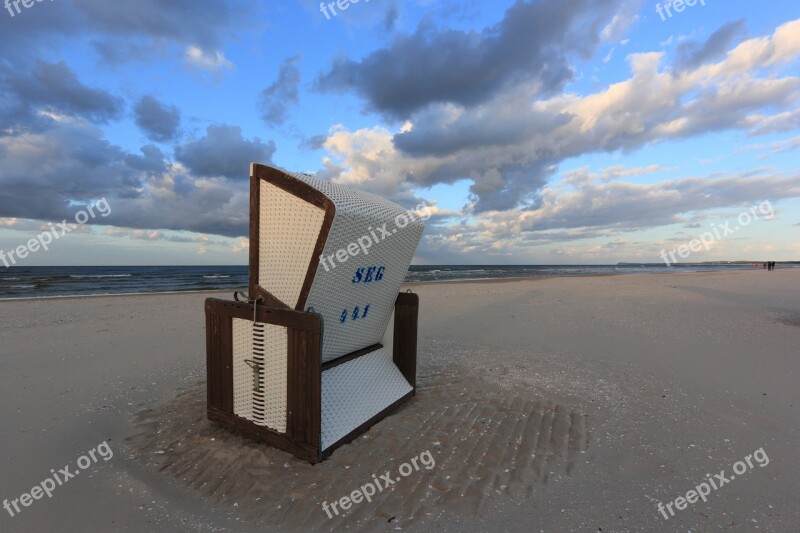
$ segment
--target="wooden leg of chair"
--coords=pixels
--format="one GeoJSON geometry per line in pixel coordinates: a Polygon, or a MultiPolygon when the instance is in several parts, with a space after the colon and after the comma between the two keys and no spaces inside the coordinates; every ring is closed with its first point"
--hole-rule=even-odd
{"type": "Polygon", "coordinates": [[[395,314],[393,348],[393,358],[394,362],[411,386],[416,389],[417,342],[418,326],[419,298],[417,294],[409,293],[400,293],[395,305],[395,314]]]}

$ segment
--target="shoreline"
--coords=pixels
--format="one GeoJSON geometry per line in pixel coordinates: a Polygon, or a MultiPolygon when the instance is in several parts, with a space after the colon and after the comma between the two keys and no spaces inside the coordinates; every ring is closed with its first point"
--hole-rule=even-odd
{"type": "MultiPolygon", "coordinates": [[[[567,279],[606,278],[662,275],[721,274],[741,274],[747,272],[760,272],[762,269],[752,269],[691,271],[677,272],[641,272],[597,274],[566,274],[512,277],[417,281],[407,281],[403,283],[402,288],[440,285],[510,283],[528,281],[539,281],[549,279],[567,279]]],[[[206,294],[230,292],[229,289],[214,288],[214,289],[177,291],[153,291],[114,293],[66,295],[0,298],[0,303],[4,302],[71,299],[72,300],[123,297],[192,294],[206,294]]],[[[800,270],[800,267],[779,269],[774,272],[800,270]]]]}

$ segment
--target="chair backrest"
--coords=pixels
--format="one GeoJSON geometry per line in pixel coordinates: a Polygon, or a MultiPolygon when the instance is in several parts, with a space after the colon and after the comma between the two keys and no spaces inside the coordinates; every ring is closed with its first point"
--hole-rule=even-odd
{"type": "Polygon", "coordinates": [[[322,315],[324,327],[322,363],[381,342],[394,308],[394,304],[411,262],[425,224],[403,207],[377,196],[303,174],[292,173],[269,166],[252,164],[251,171],[250,294],[263,296],[269,304],[301,310],[311,309],[322,315]]]}

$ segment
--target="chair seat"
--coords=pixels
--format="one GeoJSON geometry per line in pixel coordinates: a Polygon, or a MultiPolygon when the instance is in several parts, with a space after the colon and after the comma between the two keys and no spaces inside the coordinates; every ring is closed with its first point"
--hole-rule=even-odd
{"type": "Polygon", "coordinates": [[[324,371],[322,375],[322,406],[321,449],[325,450],[333,444],[338,442],[411,393],[413,389],[393,361],[391,353],[382,347],[373,352],[324,371]]]}

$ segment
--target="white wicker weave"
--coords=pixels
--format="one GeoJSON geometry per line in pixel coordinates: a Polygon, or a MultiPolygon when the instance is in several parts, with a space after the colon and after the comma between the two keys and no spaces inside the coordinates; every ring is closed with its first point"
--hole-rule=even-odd
{"type": "Polygon", "coordinates": [[[287,330],[283,327],[233,318],[233,381],[234,413],[260,426],[267,427],[281,433],[286,433],[287,405],[287,330]],[[257,370],[258,384],[257,391],[254,382],[254,365],[257,370]]]}
{"type": "Polygon", "coordinates": [[[232,334],[233,391],[234,407],[234,414],[248,420],[253,420],[253,370],[244,361],[253,359],[253,323],[245,320],[233,319],[232,334]]]}
{"type": "Polygon", "coordinates": [[[316,263],[316,271],[304,309],[312,308],[323,317],[325,330],[322,348],[322,361],[326,362],[354,351],[380,342],[394,308],[394,304],[424,228],[423,221],[409,217],[409,212],[401,206],[369,193],[361,192],[307,175],[287,172],[290,176],[307,184],[331,200],[335,207],[335,215],[324,245],[324,263],[319,264],[319,257],[306,259],[318,240],[322,223],[322,210],[303,199],[268,183],[262,184],[259,202],[261,207],[259,243],[259,284],[288,305],[294,307],[308,266],[316,263]],[[356,257],[348,253],[336,255],[337,251],[349,249],[358,251],[356,257]],[[365,254],[358,241],[371,243],[365,254]],[[355,283],[359,271],[362,279],[355,283]],[[346,255],[345,262],[339,259],[346,255]]]}
{"type": "Polygon", "coordinates": [[[384,349],[378,350],[325,371],[322,375],[322,410],[321,447],[323,451],[335,443],[410,392],[412,388],[392,361],[391,355],[384,349]]]}
{"type": "Polygon", "coordinates": [[[263,183],[260,199],[259,233],[261,242],[266,244],[259,247],[259,284],[268,289],[275,297],[293,307],[298,299],[305,279],[306,267],[314,260],[313,254],[317,239],[321,231],[325,213],[322,209],[297,197],[270,183],[263,183]]]}

